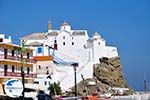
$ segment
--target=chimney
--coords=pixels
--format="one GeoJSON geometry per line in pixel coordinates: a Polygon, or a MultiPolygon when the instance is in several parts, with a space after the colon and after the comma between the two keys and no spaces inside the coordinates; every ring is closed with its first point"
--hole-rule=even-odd
{"type": "Polygon", "coordinates": [[[52,30],[52,24],[49,20],[48,25],[48,30],[52,30]]]}

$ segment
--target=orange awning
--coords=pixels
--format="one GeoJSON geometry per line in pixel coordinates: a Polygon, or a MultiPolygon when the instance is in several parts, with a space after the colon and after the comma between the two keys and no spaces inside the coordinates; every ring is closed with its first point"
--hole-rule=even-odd
{"type": "Polygon", "coordinates": [[[53,57],[51,56],[34,56],[33,59],[35,59],[37,61],[48,61],[53,60],[53,57]]]}

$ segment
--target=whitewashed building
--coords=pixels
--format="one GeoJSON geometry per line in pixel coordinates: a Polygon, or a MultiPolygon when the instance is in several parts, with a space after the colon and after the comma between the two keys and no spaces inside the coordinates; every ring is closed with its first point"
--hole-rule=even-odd
{"type": "MultiPolygon", "coordinates": [[[[54,81],[60,81],[61,86],[63,90],[65,90],[73,86],[74,84],[74,71],[71,65],[69,64],[76,62],[80,65],[78,66],[77,71],[77,82],[80,82],[82,79],[80,74],[84,75],[84,78],[92,78],[93,76],[93,64],[95,64],[100,63],[99,58],[103,57],[107,57],[109,58],[118,56],[117,48],[115,47],[108,46],[106,45],[106,41],[102,38],[100,34],[96,32],[94,33],[93,37],[89,37],[87,31],[88,30],[73,30],[70,25],[66,22],[65,22],[61,25],[59,30],[56,30],[52,29],[52,25],[49,21],[48,26],[48,31],[44,33],[32,33],[28,35],[21,38],[21,41],[26,39],[26,44],[31,47],[34,51],[33,56],[52,56],[55,63],[55,65],[51,63],[49,63],[49,67],[48,68],[52,76],[54,81]],[[69,82],[69,83],[66,82],[70,81],[69,82]]],[[[40,61],[37,66],[39,66],[43,67],[48,65],[44,65],[40,66],[40,61]]]]}

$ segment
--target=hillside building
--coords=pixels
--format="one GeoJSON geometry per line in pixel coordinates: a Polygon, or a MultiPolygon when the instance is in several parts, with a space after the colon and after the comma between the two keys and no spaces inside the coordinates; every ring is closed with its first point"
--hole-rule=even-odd
{"type": "MultiPolygon", "coordinates": [[[[73,30],[71,26],[66,22],[62,23],[59,30],[56,30],[52,29],[52,23],[48,22],[48,31],[44,33],[32,33],[28,35],[21,38],[21,41],[25,40],[27,45],[31,48],[33,49],[33,57],[40,56],[38,57],[44,56],[51,57],[54,59],[52,60],[49,59],[49,61],[46,65],[41,62],[37,63],[37,67],[41,68],[45,68],[49,69],[49,73],[52,77],[54,81],[59,81],[63,90],[65,90],[73,86],[74,84],[74,71],[71,65],[71,63],[77,62],[79,65],[77,69],[77,82],[78,82],[82,81],[81,74],[86,78],[92,78],[93,76],[93,65],[101,62],[98,60],[102,57],[107,57],[109,58],[118,56],[117,48],[116,47],[108,46],[106,45],[106,41],[102,38],[100,34],[97,32],[94,33],[93,37],[89,37],[87,31],[88,30],[73,30]],[[66,82],[70,81],[69,82],[69,83],[66,82]],[[54,62],[49,62],[52,61],[54,62]]],[[[43,73],[41,71],[39,75],[43,73]]]]}

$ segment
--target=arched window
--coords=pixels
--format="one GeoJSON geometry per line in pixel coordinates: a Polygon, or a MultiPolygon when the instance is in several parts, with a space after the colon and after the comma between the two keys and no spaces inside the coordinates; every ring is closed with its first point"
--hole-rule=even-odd
{"type": "Polygon", "coordinates": [[[72,42],[72,45],[74,45],[74,42],[72,42]]]}
{"type": "Polygon", "coordinates": [[[65,42],[63,42],[63,45],[65,45],[65,42]]]}

